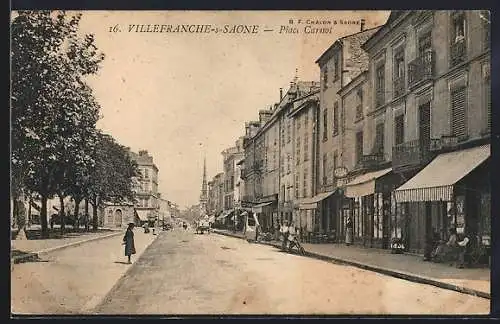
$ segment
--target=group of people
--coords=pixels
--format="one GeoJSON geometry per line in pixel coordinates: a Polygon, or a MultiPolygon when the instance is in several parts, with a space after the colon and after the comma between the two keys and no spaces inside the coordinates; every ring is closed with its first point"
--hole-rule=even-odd
{"type": "Polygon", "coordinates": [[[282,238],[282,248],[285,249],[288,245],[289,243],[294,242],[297,237],[300,233],[300,231],[296,226],[292,220],[289,225],[288,220],[284,220],[280,226],[279,231],[280,234],[282,238]]]}
{"type": "Polygon", "coordinates": [[[446,241],[441,240],[439,233],[434,229],[427,235],[424,253],[424,261],[434,261],[438,262],[449,261],[455,261],[458,267],[463,269],[465,261],[465,256],[467,252],[467,247],[470,240],[468,236],[465,234],[460,237],[457,233],[456,228],[450,228],[448,240],[446,241]]]}

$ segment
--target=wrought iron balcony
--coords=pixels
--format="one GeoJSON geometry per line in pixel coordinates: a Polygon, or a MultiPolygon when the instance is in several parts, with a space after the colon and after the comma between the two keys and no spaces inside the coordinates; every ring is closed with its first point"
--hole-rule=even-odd
{"type": "Polygon", "coordinates": [[[400,96],[404,94],[405,92],[405,80],[404,76],[402,76],[400,77],[394,78],[393,82],[393,86],[394,96],[395,98],[400,96]]]}
{"type": "Polygon", "coordinates": [[[439,139],[431,139],[426,143],[420,140],[415,140],[407,142],[397,145],[393,147],[392,160],[392,165],[393,169],[397,169],[416,166],[420,165],[425,164],[431,160],[435,155],[434,151],[431,149],[439,145],[439,139]]]}
{"type": "Polygon", "coordinates": [[[451,45],[451,62],[450,62],[452,66],[459,64],[465,61],[466,57],[466,44],[465,39],[461,39],[451,45]]]}
{"type": "Polygon", "coordinates": [[[366,155],[362,155],[358,161],[356,165],[355,169],[369,169],[377,167],[381,164],[387,161],[384,153],[382,152],[378,152],[380,153],[374,153],[366,155]]]}
{"type": "Polygon", "coordinates": [[[459,143],[459,138],[455,136],[451,136],[445,135],[440,138],[441,139],[436,139],[431,142],[431,145],[430,150],[433,151],[437,151],[451,149],[455,148],[459,143]]]}
{"type": "Polygon", "coordinates": [[[421,56],[412,61],[408,65],[408,79],[409,87],[419,82],[432,79],[434,75],[435,65],[435,55],[434,51],[427,51],[421,56]]]}

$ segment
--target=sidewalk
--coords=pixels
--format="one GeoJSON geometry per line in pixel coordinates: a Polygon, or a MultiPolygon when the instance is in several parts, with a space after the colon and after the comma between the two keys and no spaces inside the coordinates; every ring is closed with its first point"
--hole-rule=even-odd
{"type": "Polygon", "coordinates": [[[97,232],[91,232],[71,233],[65,234],[64,238],[46,239],[11,240],[11,261],[16,263],[35,258],[40,254],[47,253],[56,250],[80,244],[91,241],[121,234],[124,230],[100,230],[97,232]]]}
{"type": "MultiPolygon", "coordinates": [[[[490,269],[486,268],[471,268],[459,269],[448,264],[425,262],[419,257],[407,254],[392,254],[387,250],[371,248],[366,248],[354,246],[346,246],[342,244],[302,244],[308,255],[308,256],[343,263],[407,280],[437,286],[441,288],[448,289],[481,297],[491,299],[490,288],[490,269]]],[[[242,233],[233,233],[229,231],[218,230],[214,230],[214,232],[235,237],[243,238],[242,233]]],[[[260,242],[258,243],[279,247],[281,242],[271,241],[269,242],[260,242]]]]}
{"type": "MultiPolygon", "coordinates": [[[[44,254],[38,262],[21,263],[16,265],[11,273],[11,312],[17,314],[82,314],[89,313],[113,287],[132,265],[127,265],[122,242],[122,231],[111,237],[97,240],[44,254]]],[[[137,253],[131,258],[134,264],[145,250],[159,235],[145,234],[142,229],[136,229],[134,238],[137,253]]]]}

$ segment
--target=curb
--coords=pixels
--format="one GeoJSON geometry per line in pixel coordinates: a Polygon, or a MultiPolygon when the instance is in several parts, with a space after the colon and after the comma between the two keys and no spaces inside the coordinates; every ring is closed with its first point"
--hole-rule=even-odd
{"type": "Polygon", "coordinates": [[[23,256],[15,257],[11,259],[11,264],[16,264],[24,262],[33,261],[38,260],[41,255],[45,255],[51,252],[62,250],[71,247],[75,247],[85,243],[91,242],[112,237],[124,234],[121,232],[117,232],[111,234],[95,237],[92,238],[70,243],[60,246],[49,248],[39,251],[35,252],[31,252],[23,256]]]}
{"type": "MultiPolygon", "coordinates": [[[[307,251],[305,256],[325,261],[348,265],[370,271],[379,273],[400,279],[423,284],[431,285],[440,288],[454,291],[486,299],[491,299],[491,294],[474,289],[468,288],[453,284],[443,282],[426,277],[412,274],[400,271],[397,271],[381,267],[367,264],[356,261],[338,258],[330,256],[326,256],[318,253],[307,251]]],[[[216,231],[213,233],[243,239],[243,237],[230,233],[225,233],[216,231]]],[[[256,242],[256,243],[280,248],[279,244],[267,242],[256,242]]]]}
{"type": "Polygon", "coordinates": [[[154,239],[148,244],[141,254],[136,260],[136,261],[131,264],[121,277],[119,277],[112,287],[94,306],[89,309],[84,309],[83,312],[90,315],[98,315],[98,311],[102,304],[118,289],[120,285],[134,267],[137,262],[142,258],[144,254],[150,247],[160,236],[161,232],[156,234],[154,239]]]}

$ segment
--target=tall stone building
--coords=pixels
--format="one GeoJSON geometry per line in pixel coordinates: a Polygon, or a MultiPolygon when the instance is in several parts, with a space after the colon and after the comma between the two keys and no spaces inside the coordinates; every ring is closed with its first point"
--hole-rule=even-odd
{"type": "MultiPolygon", "coordinates": [[[[440,230],[445,239],[446,228],[455,227],[460,232],[467,231],[472,239],[471,247],[489,244],[491,238],[490,219],[491,194],[489,187],[491,115],[490,52],[490,28],[489,11],[473,11],[452,10],[448,11],[393,11],[386,24],[364,44],[364,49],[369,53],[371,75],[369,82],[374,91],[370,121],[372,130],[384,129],[384,145],[392,163],[392,172],[406,182],[396,189],[392,198],[391,217],[386,220],[388,236],[403,237],[408,251],[423,253],[426,235],[434,228],[440,230]]],[[[371,217],[367,217],[365,222],[371,222],[371,217]]],[[[371,231],[364,234],[371,237],[371,231]]]]}
{"type": "MultiPolygon", "coordinates": [[[[341,97],[338,92],[355,78],[368,68],[368,56],[361,47],[363,43],[377,31],[380,27],[365,29],[365,25],[362,21],[360,32],[339,38],[320,56],[316,62],[320,68],[321,83],[320,100],[320,109],[317,121],[319,134],[317,145],[318,149],[317,156],[318,160],[317,195],[314,200],[318,204],[314,214],[313,227],[315,232],[324,232],[339,231],[339,213],[341,201],[341,195],[337,190],[338,174],[335,175],[336,169],[345,169],[343,153],[342,149],[349,146],[348,140],[352,137],[354,130],[345,126],[346,108],[342,106],[341,97]]],[[[363,93],[358,93],[362,97],[363,93]]]]}
{"type": "Polygon", "coordinates": [[[316,190],[317,161],[316,157],[317,147],[317,139],[318,134],[316,121],[319,110],[319,88],[301,97],[293,103],[293,107],[288,116],[292,119],[292,139],[293,155],[292,166],[293,170],[294,208],[295,215],[294,219],[296,224],[302,231],[302,233],[308,233],[312,231],[314,214],[317,208],[317,203],[313,200],[316,190]]]}
{"type": "Polygon", "coordinates": [[[140,173],[136,193],[136,199],[138,202],[135,206],[136,211],[142,223],[147,222],[152,226],[158,218],[159,214],[158,191],[158,169],[153,160],[153,156],[150,155],[147,150],[141,150],[137,153],[132,152],[133,159],[137,162],[140,173]]]}

